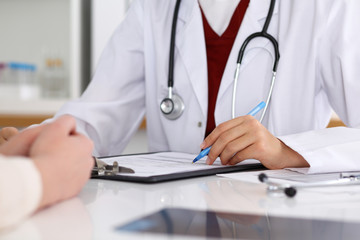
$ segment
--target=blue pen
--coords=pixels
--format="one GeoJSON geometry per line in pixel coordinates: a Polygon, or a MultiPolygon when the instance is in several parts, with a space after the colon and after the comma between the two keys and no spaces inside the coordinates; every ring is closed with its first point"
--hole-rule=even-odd
{"type": "MultiPolygon", "coordinates": [[[[259,103],[255,108],[250,111],[247,115],[255,116],[258,112],[266,106],[266,103],[263,101],[259,103]]],[[[211,148],[211,146],[201,151],[199,155],[194,159],[192,163],[195,163],[196,162],[205,156],[208,155],[209,152],[211,148]]]]}

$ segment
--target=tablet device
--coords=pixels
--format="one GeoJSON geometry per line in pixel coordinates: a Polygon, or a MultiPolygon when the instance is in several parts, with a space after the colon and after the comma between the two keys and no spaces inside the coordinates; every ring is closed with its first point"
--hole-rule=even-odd
{"type": "Polygon", "coordinates": [[[167,208],[149,215],[116,228],[117,231],[121,231],[139,233],[159,234],[173,236],[199,237],[219,239],[284,239],[299,240],[310,239],[323,240],[359,239],[360,233],[360,224],[355,222],[348,222],[313,219],[296,218],[246,214],[211,211],[203,211],[187,209],[173,208],[167,208]]]}

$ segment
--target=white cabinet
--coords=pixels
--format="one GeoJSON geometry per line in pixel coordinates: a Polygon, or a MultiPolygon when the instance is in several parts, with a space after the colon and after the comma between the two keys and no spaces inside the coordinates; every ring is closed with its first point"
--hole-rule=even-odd
{"type": "MultiPolygon", "coordinates": [[[[23,99],[19,94],[20,88],[2,81],[2,70],[0,66],[0,115],[52,115],[68,100],[79,97],[91,78],[104,47],[114,31],[124,17],[131,0],[0,0],[0,64],[13,62],[31,64],[36,66],[36,79],[40,83],[41,93],[35,98],[23,99]],[[65,94],[61,97],[57,96],[53,97],[43,94],[46,83],[46,66],[48,57],[53,58],[60,58],[64,67],[65,78],[64,83],[65,94]]],[[[10,72],[8,68],[6,73],[7,77],[10,72]]]]}
{"type": "Polygon", "coordinates": [[[90,78],[91,67],[90,46],[91,1],[87,0],[0,0],[0,63],[10,64],[10,62],[31,64],[36,66],[36,80],[39,84],[40,92],[25,98],[19,94],[20,86],[24,82],[14,81],[14,71],[7,68],[0,80],[0,115],[8,114],[32,114],[53,115],[63,103],[80,95],[90,78]],[[44,96],[44,83],[47,79],[46,75],[48,59],[57,59],[58,63],[61,61],[63,81],[63,94],[58,96],[44,96]]]}

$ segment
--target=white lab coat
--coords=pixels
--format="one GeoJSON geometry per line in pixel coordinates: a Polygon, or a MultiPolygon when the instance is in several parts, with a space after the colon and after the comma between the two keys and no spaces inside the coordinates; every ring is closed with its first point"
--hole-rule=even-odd
{"type": "MultiPolygon", "coordinates": [[[[168,94],[167,82],[170,34],[175,0],[135,0],[122,23],[116,30],[104,52],[91,83],[81,98],[68,103],[59,111],[58,115],[71,114],[77,118],[79,130],[91,137],[95,143],[97,156],[120,154],[146,114],[149,151],[174,151],[198,153],[200,144],[204,139],[207,117],[208,91],[206,54],[202,18],[197,0],[183,0],[180,9],[177,28],[176,43],[174,92],[181,96],[185,103],[185,110],[182,116],[175,121],[166,119],[161,113],[159,106],[162,100],[168,94]]],[[[358,107],[360,97],[360,0],[277,0],[269,31],[278,41],[281,55],[272,99],[263,124],[286,144],[304,156],[311,166],[310,171],[331,171],[360,170],[360,129],[355,128],[360,125],[360,113],[358,107]],[[325,129],[331,115],[331,107],[350,128],[325,129]]],[[[237,92],[236,115],[244,115],[267,96],[271,78],[274,54],[272,45],[266,40],[261,38],[253,41],[248,46],[241,69],[237,92]]],[[[220,86],[215,112],[216,125],[231,119],[231,105],[235,67],[239,48],[246,37],[253,33],[262,29],[269,7],[270,0],[251,0],[231,52],[220,86]]]]}

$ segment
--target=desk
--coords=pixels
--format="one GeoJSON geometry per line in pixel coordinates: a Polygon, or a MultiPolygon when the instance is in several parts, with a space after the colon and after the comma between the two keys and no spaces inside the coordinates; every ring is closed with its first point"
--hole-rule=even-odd
{"type": "Polygon", "coordinates": [[[345,190],[340,193],[327,194],[309,190],[300,190],[294,199],[282,197],[272,197],[267,195],[264,185],[247,183],[215,176],[206,177],[154,184],[141,184],[100,180],[90,180],[79,195],[75,198],[51,207],[36,214],[14,230],[0,236],[0,239],[133,239],[184,239],[184,237],[170,237],[154,235],[141,235],[127,234],[114,231],[114,228],[130,221],[159,210],[165,207],[177,207],[204,210],[208,209],[240,213],[263,214],[274,216],[284,216],[360,222],[360,186],[355,186],[359,193],[350,193],[345,190]]]}

